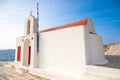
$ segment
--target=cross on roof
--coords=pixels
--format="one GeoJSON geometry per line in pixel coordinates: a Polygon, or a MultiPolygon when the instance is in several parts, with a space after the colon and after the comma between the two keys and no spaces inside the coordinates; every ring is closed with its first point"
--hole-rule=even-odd
{"type": "Polygon", "coordinates": [[[31,17],[33,12],[33,11],[31,9],[30,14],[31,17]]]}

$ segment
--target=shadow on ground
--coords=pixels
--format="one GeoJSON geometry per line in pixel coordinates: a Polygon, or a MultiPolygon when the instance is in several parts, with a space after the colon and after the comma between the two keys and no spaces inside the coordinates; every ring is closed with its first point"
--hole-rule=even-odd
{"type": "Polygon", "coordinates": [[[120,56],[116,55],[106,55],[106,59],[110,62],[109,63],[102,65],[98,65],[100,66],[107,67],[120,69],[120,56]]]}

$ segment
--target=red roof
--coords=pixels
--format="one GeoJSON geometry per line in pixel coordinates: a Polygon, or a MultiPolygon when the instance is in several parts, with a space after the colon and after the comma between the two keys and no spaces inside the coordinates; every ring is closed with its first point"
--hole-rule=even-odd
{"type": "Polygon", "coordinates": [[[55,30],[67,28],[74,27],[81,25],[87,25],[87,23],[88,19],[84,19],[84,20],[79,21],[67,24],[60,26],[58,26],[56,27],[43,30],[40,31],[40,34],[42,32],[46,32],[55,30]]]}

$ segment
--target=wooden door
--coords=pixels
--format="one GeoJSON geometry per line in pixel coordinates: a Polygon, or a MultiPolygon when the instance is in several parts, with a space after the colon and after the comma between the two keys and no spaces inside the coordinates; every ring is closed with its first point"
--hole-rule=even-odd
{"type": "Polygon", "coordinates": [[[29,46],[28,53],[28,65],[30,65],[31,53],[31,46],[29,46]]]}
{"type": "Polygon", "coordinates": [[[21,46],[18,46],[17,55],[17,61],[20,61],[21,59],[21,46]]]}

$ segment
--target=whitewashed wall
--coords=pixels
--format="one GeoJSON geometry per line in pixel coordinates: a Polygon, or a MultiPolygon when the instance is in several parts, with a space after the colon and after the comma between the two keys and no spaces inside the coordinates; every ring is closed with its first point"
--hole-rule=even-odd
{"type": "Polygon", "coordinates": [[[86,59],[86,64],[92,65],[93,64],[104,64],[109,62],[105,59],[105,58],[103,46],[102,37],[97,34],[95,30],[92,22],[91,19],[88,19],[88,24],[87,25],[84,29],[85,39],[85,49],[86,53],[85,51],[86,59]]]}
{"type": "Polygon", "coordinates": [[[30,64],[31,65],[27,66],[33,68],[38,67],[38,61],[37,60],[39,57],[37,53],[37,34],[36,33],[32,33],[34,34],[22,37],[17,38],[16,47],[16,56],[15,54],[16,58],[15,56],[15,61],[21,64],[21,65],[25,65],[23,64],[28,62],[28,57],[27,59],[28,55],[27,52],[28,54],[28,50],[24,47],[28,45],[31,46],[31,59],[30,57],[31,61],[30,59],[30,64]],[[17,47],[20,46],[21,46],[21,58],[20,62],[18,61],[17,60],[17,47]],[[30,40],[30,43],[29,44],[25,44],[26,39],[27,40],[30,40]],[[33,38],[33,39],[32,40],[32,38],[33,38]],[[22,40],[23,40],[23,41],[22,42],[22,40]],[[27,56],[26,57],[26,55],[27,55],[27,56]],[[25,57],[24,58],[24,56],[25,56],[25,57]]]}
{"type": "Polygon", "coordinates": [[[39,56],[40,62],[40,68],[43,69],[48,69],[54,71],[61,72],[76,73],[80,72],[80,68],[84,66],[86,61],[85,60],[85,48],[84,31],[83,33],[84,26],[77,26],[79,27],[75,27],[62,29],[51,31],[40,33],[40,58],[39,56]]]}
{"type": "Polygon", "coordinates": [[[90,47],[91,55],[91,64],[104,64],[108,62],[105,58],[103,46],[102,43],[103,45],[102,39],[99,35],[95,34],[89,34],[89,41],[90,45],[91,49],[90,47]]]}

